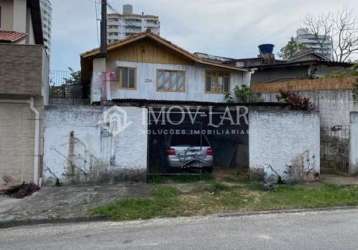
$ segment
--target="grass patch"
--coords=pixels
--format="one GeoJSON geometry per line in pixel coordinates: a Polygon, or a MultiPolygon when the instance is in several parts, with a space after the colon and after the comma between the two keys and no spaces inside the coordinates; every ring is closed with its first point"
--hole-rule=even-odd
{"type": "Polygon", "coordinates": [[[275,209],[298,208],[313,208],[358,205],[358,187],[354,186],[348,186],[344,187],[322,184],[317,186],[306,186],[302,185],[294,186],[280,186],[274,192],[269,192],[263,196],[260,204],[259,209],[275,209]]]}
{"type": "Polygon", "coordinates": [[[154,188],[153,195],[149,198],[129,198],[111,203],[107,205],[97,208],[92,211],[92,214],[106,217],[118,220],[149,219],[155,217],[168,217],[175,216],[178,212],[177,210],[180,206],[178,198],[178,194],[177,190],[173,187],[162,187],[158,186],[154,188]]]}
{"type": "Polygon", "coordinates": [[[204,189],[207,191],[211,193],[217,194],[221,192],[228,191],[232,188],[231,187],[223,183],[215,181],[211,182],[210,182],[208,186],[204,189]]]}
{"type": "Polygon", "coordinates": [[[180,192],[175,186],[175,184],[156,185],[151,196],[147,198],[130,198],[112,203],[96,209],[91,212],[94,215],[104,216],[116,220],[148,219],[158,217],[166,217],[204,215],[223,212],[237,212],[266,210],[289,209],[312,208],[322,208],[338,206],[347,206],[358,205],[358,186],[348,186],[344,187],[332,185],[321,184],[289,186],[285,185],[279,186],[273,191],[267,192],[263,191],[258,183],[251,182],[231,183],[210,180],[203,184],[195,184],[191,183],[186,185],[197,185],[199,188],[193,188],[191,192],[180,192]]]}

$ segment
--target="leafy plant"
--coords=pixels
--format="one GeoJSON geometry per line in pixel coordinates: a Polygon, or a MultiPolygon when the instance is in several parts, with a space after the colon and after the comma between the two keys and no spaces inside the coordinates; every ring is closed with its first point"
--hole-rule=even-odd
{"type": "Polygon", "coordinates": [[[229,93],[231,92],[225,94],[225,101],[228,103],[234,103],[236,102],[241,103],[256,102],[260,101],[260,99],[258,95],[252,92],[252,91],[249,86],[244,85],[240,85],[242,86],[236,86],[234,89],[233,93],[229,93]]]}
{"type": "Polygon", "coordinates": [[[226,94],[225,92],[225,97],[224,97],[226,102],[229,103],[234,103],[234,99],[231,92],[227,92],[226,94]]]}
{"type": "Polygon", "coordinates": [[[64,78],[65,84],[70,85],[77,85],[81,83],[81,71],[77,71],[73,70],[70,66],[68,69],[70,72],[70,76],[68,78],[64,78]]]}
{"type": "Polygon", "coordinates": [[[253,95],[253,94],[250,88],[245,85],[240,85],[242,86],[236,86],[234,90],[234,93],[236,97],[239,102],[243,102],[244,103],[249,102],[253,95]]]}
{"type": "Polygon", "coordinates": [[[277,96],[277,101],[286,103],[290,105],[291,109],[296,110],[311,111],[315,108],[310,100],[310,98],[303,97],[299,95],[289,91],[286,91],[280,90],[280,94],[281,95],[277,96]]]}
{"type": "Polygon", "coordinates": [[[296,55],[298,53],[305,49],[305,46],[302,44],[298,43],[293,39],[295,38],[291,38],[291,40],[282,48],[281,48],[280,52],[280,56],[284,59],[289,59],[296,55]]]}

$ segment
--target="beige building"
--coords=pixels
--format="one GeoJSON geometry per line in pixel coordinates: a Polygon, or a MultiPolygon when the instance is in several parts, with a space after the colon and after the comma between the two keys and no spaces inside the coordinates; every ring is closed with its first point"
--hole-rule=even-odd
{"type": "Polygon", "coordinates": [[[0,0],[0,16],[1,20],[0,27],[0,136],[0,185],[4,185],[3,178],[7,176],[14,177],[19,183],[26,182],[40,183],[42,170],[42,146],[41,117],[43,108],[48,99],[48,58],[43,46],[43,36],[39,0],[0,0]]]}

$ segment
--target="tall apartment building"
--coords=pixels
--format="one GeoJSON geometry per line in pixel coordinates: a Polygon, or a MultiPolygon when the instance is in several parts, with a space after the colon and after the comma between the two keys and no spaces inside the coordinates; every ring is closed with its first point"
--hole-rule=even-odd
{"type": "Polygon", "coordinates": [[[47,53],[50,54],[51,46],[51,42],[52,14],[52,4],[50,0],[40,0],[41,11],[42,23],[43,28],[44,44],[45,48],[47,53]]]}
{"type": "Polygon", "coordinates": [[[151,15],[137,14],[133,13],[133,6],[128,4],[123,6],[123,14],[117,13],[109,13],[107,16],[107,37],[108,43],[112,43],[119,40],[123,39],[131,35],[138,33],[143,32],[149,29],[154,33],[160,35],[160,22],[158,16],[151,15]]]}
{"type": "Polygon", "coordinates": [[[331,37],[329,35],[328,37],[324,35],[316,35],[311,33],[306,29],[302,28],[297,30],[297,34],[295,40],[299,43],[305,46],[305,48],[329,59],[333,59],[333,42],[331,37]]]}

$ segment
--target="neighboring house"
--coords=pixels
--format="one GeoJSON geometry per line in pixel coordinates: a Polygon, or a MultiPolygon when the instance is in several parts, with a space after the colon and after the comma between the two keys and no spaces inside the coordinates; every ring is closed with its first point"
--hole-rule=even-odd
{"type": "Polygon", "coordinates": [[[133,6],[128,4],[123,5],[123,14],[117,13],[111,13],[107,15],[107,39],[108,43],[112,43],[138,33],[144,32],[149,29],[153,33],[160,35],[160,22],[158,16],[151,15],[137,14],[133,13],[133,6]]]}
{"type": "Polygon", "coordinates": [[[40,7],[39,0],[0,0],[0,14],[1,18],[0,31],[0,139],[0,185],[4,176],[14,176],[19,183],[24,182],[30,182],[39,183],[41,178],[41,159],[42,153],[41,146],[42,142],[41,129],[41,117],[43,108],[48,99],[48,59],[43,46],[43,38],[40,7]]]}
{"type": "Polygon", "coordinates": [[[41,22],[41,14],[36,15],[38,14],[34,11],[38,11],[39,6],[37,0],[33,1],[19,0],[0,0],[0,26],[1,36],[0,40],[3,42],[15,42],[21,44],[43,44],[43,36],[41,22]],[[10,32],[10,36],[7,32],[6,31],[10,32]]]}
{"type": "Polygon", "coordinates": [[[251,73],[246,70],[235,66],[223,64],[201,59],[197,56],[150,32],[145,32],[133,36],[109,46],[107,60],[98,57],[101,50],[97,49],[81,54],[82,76],[82,83],[90,94],[92,103],[103,101],[150,100],[173,101],[186,102],[190,101],[203,102],[224,102],[225,94],[240,85],[249,85],[251,73]],[[106,77],[103,76],[106,71],[106,77]]]}
{"type": "Polygon", "coordinates": [[[324,77],[338,72],[351,67],[353,65],[349,63],[343,63],[331,61],[328,61],[318,55],[314,53],[308,53],[293,58],[285,62],[280,62],[271,64],[267,64],[252,66],[250,68],[254,67],[255,72],[252,77],[252,83],[267,83],[272,82],[292,80],[299,79],[315,79],[324,77]]]}
{"type": "Polygon", "coordinates": [[[288,60],[278,60],[273,53],[274,46],[271,44],[264,44],[259,46],[260,53],[257,57],[251,58],[236,59],[232,58],[225,58],[212,56],[201,53],[195,53],[200,57],[211,61],[215,61],[227,65],[236,65],[234,66],[245,68],[253,72],[251,79],[251,84],[262,83],[266,83],[291,80],[304,79],[315,79],[323,77],[351,67],[353,65],[349,63],[343,63],[331,61],[317,53],[304,51],[305,52],[300,53],[288,60]]]}

